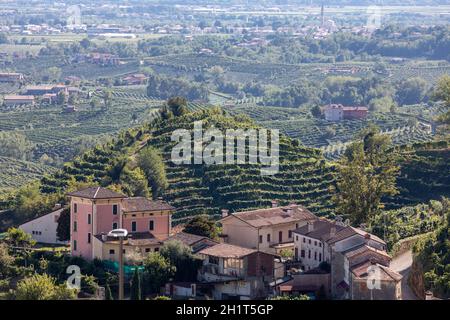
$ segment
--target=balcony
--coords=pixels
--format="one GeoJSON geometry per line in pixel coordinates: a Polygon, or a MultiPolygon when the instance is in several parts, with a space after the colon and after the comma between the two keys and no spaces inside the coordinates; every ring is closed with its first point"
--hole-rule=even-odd
{"type": "Polygon", "coordinates": [[[219,265],[211,264],[206,264],[199,270],[199,274],[202,281],[209,282],[216,282],[233,281],[245,278],[244,277],[244,273],[242,269],[226,268],[221,271],[219,265]]]}

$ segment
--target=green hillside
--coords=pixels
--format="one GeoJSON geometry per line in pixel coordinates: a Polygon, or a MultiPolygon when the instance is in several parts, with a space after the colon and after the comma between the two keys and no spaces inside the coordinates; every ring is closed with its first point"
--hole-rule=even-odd
{"type": "Polygon", "coordinates": [[[411,146],[405,146],[401,152],[401,157],[400,161],[401,171],[396,183],[401,193],[387,200],[389,208],[397,208],[427,202],[432,199],[439,199],[441,196],[450,197],[450,165],[449,161],[450,155],[450,151],[447,140],[442,141],[418,144],[411,146]]]}
{"type": "Polygon", "coordinates": [[[232,117],[224,115],[221,109],[208,109],[194,112],[168,120],[158,119],[149,124],[136,129],[130,129],[121,133],[117,138],[102,146],[97,146],[64,166],[62,171],[42,178],[42,190],[47,193],[62,192],[71,178],[82,181],[91,175],[99,184],[105,184],[108,180],[108,172],[116,159],[124,155],[129,155],[129,161],[133,161],[133,155],[147,145],[157,148],[162,154],[165,160],[169,187],[163,197],[178,209],[173,218],[176,223],[198,214],[206,212],[211,215],[218,215],[221,209],[226,208],[232,211],[269,206],[271,200],[278,199],[282,203],[288,203],[292,201],[303,204],[313,211],[321,215],[331,215],[331,206],[329,188],[334,182],[332,166],[328,165],[318,150],[301,146],[297,141],[284,136],[280,138],[280,172],[273,176],[261,176],[259,165],[174,165],[169,158],[173,142],[169,141],[173,130],[183,128],[192,130],[194,121],[203,120],[203,129],[212,125],[220,130],[244,128],[252,128],[256,126],[252,121],[245,117],[232,117]]]}

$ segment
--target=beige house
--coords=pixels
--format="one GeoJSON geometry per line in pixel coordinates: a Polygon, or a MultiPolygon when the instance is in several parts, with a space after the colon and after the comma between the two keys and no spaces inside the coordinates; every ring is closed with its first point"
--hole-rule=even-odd
{"type": "Polygon", "coordinates": [[[5,95],[4,97],[3,104],[6,106],[27,105],[33,105],[35,102],[34,96],[30,95],[5,95]]]}
{"type": "Polygon", "coordinates": [[[272,208],[253,210],[254,211],[239,212],[228,215],[225,213],[220,221],[222,225],[224,241],[227,243],[261,251],[273,254],[278,254],[283,250],[293,250],[294,246],[293,231],[298,228],[304,225],[309,221],[313,221],[317,219],[315,215],[302,206],[294,204],[286,206],[280,207],[274,202],[272,208]]]}

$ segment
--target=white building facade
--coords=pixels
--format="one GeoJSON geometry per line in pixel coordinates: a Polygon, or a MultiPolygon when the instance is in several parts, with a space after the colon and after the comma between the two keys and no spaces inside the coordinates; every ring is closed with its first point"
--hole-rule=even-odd
{"type": "Polygon", "coordinates": [[[69,242],[63,241],[59,241],[57,236],[57,232],[58,220],[61,214],[64,209],[62,208],[27,222],[19,226],[19,230],[20,229],[29,234],[30,234],[33,239],[40,243],[53,244],[66,244],[69,242]]]}

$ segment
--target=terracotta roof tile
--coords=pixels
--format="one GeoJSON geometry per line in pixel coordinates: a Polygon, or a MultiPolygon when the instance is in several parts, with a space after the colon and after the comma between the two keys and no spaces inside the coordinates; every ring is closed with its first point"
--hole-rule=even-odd
{"type": "Polygon", "coordinates": [[[312,231],[308,231],[308,225],[301,226],[301,227],[293,231],[295,233],[319,240],[326,241],[331,238],[331,234],[332,228],[335,228],[335,234],[346,227],[335,223],[334,221],[330,221],[325,219],[320,219],[313,222],[313,227],[312,231]]]}
{"type": "Polygon", "coordinates": [[[121,198],[125,198],[125,196],[124,195],[102,187],[90,187],[84,189],[69,193],[66,195],[73,197],[77,197],[91,199],[100,199],[121,198]]]}
{"type": "Polygon", "coordinates": [[[152,211],[174,210],[174,207],[165,202],[161,200],[150,200],[144,197],[133,197],[131,198],[127,198],[124,200],[123,211],[126,212],[131,212],[152,211]]]}
{"type": "Polygon", "coordinates": [[[206,248],[197,253],[201,254],[218,257],[227,258],[241,258],[253,253],[257,252],[257,250],[242,247],[223,243],[219,243],[219,244],[206,248]]]}
{"type": "Polygon", "coordinates": [[[269,208],[265,209],[261,209],[249,211],[241,212],[234,213],[222,219],[225,220],[232,216],[236,217],[257,228],[260,227],[280,224],[299,221],[314,220],[318,218],[308,210],[302,206],[298,205],[289,205],[289,206],[269,208]]]}
{"type": "Polygon", "coordinates": [[[343,229],[342,229],[338,232],[336,234],[333,238],[328,240],[329,243],[334,243],[342,240],[354,235],[358,234],[364,237],[368,236],[369,235],[371,239],[375,241],[384,244],[386,243],[383,240],[376,236],[372,234],[366,232],[360,229],[352,227],[353,226],[348,226],[343,229]]]}

